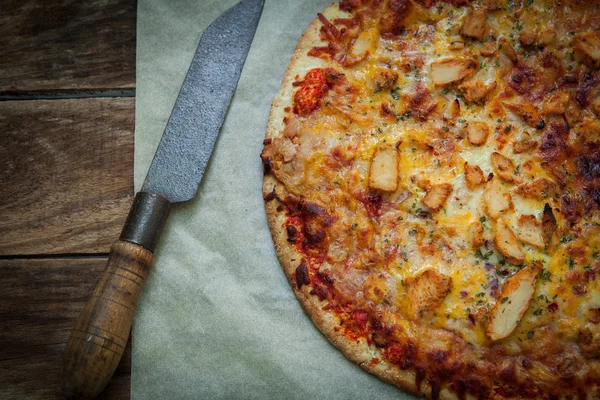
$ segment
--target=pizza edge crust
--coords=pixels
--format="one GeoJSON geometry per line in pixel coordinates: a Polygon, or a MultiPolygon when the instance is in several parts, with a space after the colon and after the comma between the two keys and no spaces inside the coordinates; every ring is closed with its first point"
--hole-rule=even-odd
{"type": "MultiPolygon", "coordinates": [[[[303,257],[287,240],[287,233],[284,227],[287,216],[284,210],[278,211],[277,207],[281,204],[277,199],[265,202],[265,209],[276,253],[291,286],[305,312],[325,337],[349,359],[357,364],[363,369],[411,394],[418,396],[431,396],[431,386],[425,379],[418,388],[416,382],[416,372],[412,369],[402,369],[381,359],[381,351],[373,346],[369,346],[365,340],[355,341],[350,340],[343,334],[335,331],[335,327],[340,325],[339,319],[321,308],[326,304],[320,301],[316,296],[309,294],[310,290],[309,284],[298,289],[294,281],[295,270],[303,257]],[[380,358],[379,363],[371,364],[372,358],[380,358]]],[[[306,53],[320,41],[320,31],[321,23],[317,17],[309,26],[300,39],[286,69],[279,92],[274,98],[268,120],[266,138],[274,138],[283,127],[282,123],[279,119],[282,115],[281,111],[285,106],[286,96],[291,96],[291,84],[294,80],[297,63],[307,57],[306,53]]],[[[264,176],[263,183],[263,196],[271,193],[277,184],[282,185],[273,174],[269,173],[264,176]]],[[[457,399],[456,395],[450,391],[445,385],[440,391],[440,398],[457,399]]],[[[323,11],[324,16],[333,13],[337,3],[333,3],[323,11]]],[[[320,59],[315,59],[315,68],[321,64],[320,59]]]]}

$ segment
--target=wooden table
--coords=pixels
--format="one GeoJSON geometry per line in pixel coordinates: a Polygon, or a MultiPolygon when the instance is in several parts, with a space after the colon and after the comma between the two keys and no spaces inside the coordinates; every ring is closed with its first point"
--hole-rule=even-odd
{"type": "MultiPolygon", "coordinates": [[[[103,270],[110,245],[118,236],[133,196],[133,160],[134,138],[136,0],[64,0],[42,1],[2,0],[0,18],[0,399],[40,398],[47,399],[62,398],[59,383],[62,354],[71,327],[103,270]]],[[[130,345],[124,359],[101,398],[128,399],[130,384],[130,345]]]]}

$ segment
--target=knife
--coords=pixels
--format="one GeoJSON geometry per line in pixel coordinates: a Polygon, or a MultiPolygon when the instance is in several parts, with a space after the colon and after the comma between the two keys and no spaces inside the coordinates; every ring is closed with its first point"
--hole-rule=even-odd
{"type": "Polygon", "coordinates": [[[112,376],[121,358],[129,336],[135,307],[141,287],[153,262],[154,252],[173,203],[186,202],[195,196],[236,87],[262,12],[264,0],[243,0],[216,19],[203,33],[141,190],[136,195],[118,241],[112,245],[106,268],[91,297],[80,314],[70,336],[65,350],[62,374],[62,386],[65,396],[70,399],[93,399],[104,388],[112,376]]]}

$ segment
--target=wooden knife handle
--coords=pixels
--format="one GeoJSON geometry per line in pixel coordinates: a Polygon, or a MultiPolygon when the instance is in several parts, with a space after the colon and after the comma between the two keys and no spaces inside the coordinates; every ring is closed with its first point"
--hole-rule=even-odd
{"type": "Polygon", "coordinates": [[[63,368],[63,390],[68,399],[93,399],[106,385],[112,376],[123,354],[131,329],[134,311],[141,288],[153,261],[153,253],[141,246],[129,242],[119,241],[112,246],[106,268],[91,297],[80,314],[66,346],[63,368]]]}
{"type": "Polygon", "coordinates": [[[152,265],[154,257],[153,253],[170,212],[171,204],[167,199],[157,194],[148,192],[140,192],[136,195],[119,240],[111,248],[106,268],[91,297],[80,314],[72,331],[65,350],[62,375],[62,385],[65,396],[69,399],[93,399],[101,392],[112,376],[123,354],[131,329],[136,304],[145,279],[152,265]]]}

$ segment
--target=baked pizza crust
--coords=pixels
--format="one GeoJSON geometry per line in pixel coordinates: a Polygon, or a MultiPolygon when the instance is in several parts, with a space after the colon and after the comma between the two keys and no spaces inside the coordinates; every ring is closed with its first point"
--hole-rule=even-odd
{"type": "MultiPolygon", "coordinates": [[[[394,365],[387,364],[383,361],[373,365],[369,362],[375,357],[380,357],[380,352],[367,344],[364,340],[352,341],[334,329],[340,325],[339,319],[322,309],[326,302],[321,302],[316,296],[308,294],[311,290],[308,284],[298,289],[294,281],[294,274],[303,256],[287,240],[287,234],[285,229],[286,213],[284,209],[278,210],[280,202],[274,200],[265,202],[266,213],[276,253],[291,286],[306,313],[317,327],[333,345],[343,352],[345,356],[365,370],[413,395],[430,397],[432,387],[425,381],[417,388],[415,371],[409,368],[404,370],[394,365]]],[[[268,120],[266,139],[273,138],[283,129],[284,108],[290,106],[293,88],[292,83],[297,75],[303,76],[309,69],[329,65],[321,59],[307,56],[307,52],[315,46],[323,45],[319,35],[321,22],[316,18],[299,40],[285,72],[280,90],[274,99],[268,120]]],[[[269,173],[264,176],[263,185],[263,196],[266,196],[273,191],[279,180],[269,173]]],[[[321,13],[329,19],[335,18],[341,14],[337,3],[333,3],[321,13]]],[[[458,398],[446,388],[441,389],[440,398],[454,399],[458,398]]]]}

